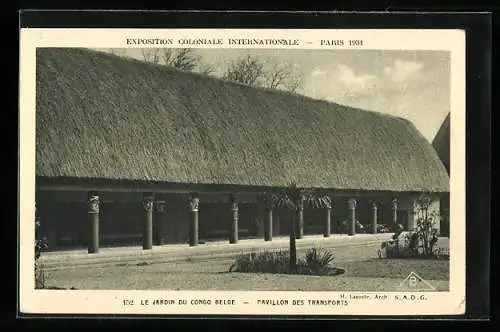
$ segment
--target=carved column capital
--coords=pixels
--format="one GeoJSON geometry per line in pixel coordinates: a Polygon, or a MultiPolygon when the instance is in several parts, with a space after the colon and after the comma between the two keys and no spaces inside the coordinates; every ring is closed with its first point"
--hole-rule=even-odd
{"type": "Polygon", "coordinates": [[[356,208],[357,204],[357,200],[353,198],[350,198],[348,201],[348,203],[349,209],[354,210],[356,208]]]}
{"type": "Polygon", "coordinates": [[[392,208],[393,210],[397,210],[398,208],[398,199],[396,198],[394,198],[391,203],[392,204],[392,208]]]}
{"type": "Polygon", "coordinates": [[[236,196],[231,194],[229,198],[229,203],[232,211],[238,211],[238,202],[236,198],[236,196]]]}
{"type": "Polygon", "coordinates": [[[193,212],[197,212],[199,209],[199,200],[198,196],[194,194],[194,195],[191,196],[190,203],[189,202],[190,210],[193,212]]]}
{"type": "Polygon", "coordinates": [[[377,202],[373,201],[371,202],[372,210],[376,210],[378,209],[378,205],[377,202]]]}
{"type": "Polygon", "coordinates": [[[332,207],[332,200],[330,196],[328,195],[324,195],[323,197],[323,201],[326,208],[327,209],[331,209],[332,207]]]}
{"type": "Polygon", "coordinates": [[[99,206],[100,204],[99,197],[98,195],[90,194],[87,200],[88,209],[88,213],[99,213],[99,206]]]}
{"type": "Polygon", "coordinates": [[[154,203],[154,198],[151,196],[147,196],[143,198],[143,207],[146,212],[151,212],[153,209],[154,203]]]}

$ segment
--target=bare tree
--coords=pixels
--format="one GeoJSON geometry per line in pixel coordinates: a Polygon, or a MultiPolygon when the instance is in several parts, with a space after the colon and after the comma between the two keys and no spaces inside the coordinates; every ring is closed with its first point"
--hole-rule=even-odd
{"type": "Polygon", "coordinates": [[[261,86],[273,89],[279,89],[294,92],[302,86],[302,74],[291,63],[282,63],[272,60],[273,61],[264,62],[255,57],[249,55],[234,62],[228,67],[223,75],[224,79],[238,82],[254,86],[261,86]]]}
{"type": "Polygon", "coordinates": [[[142,49],[141,51],[144,62],[145,61],[157,64],[163,64],[163,65],[185,71],[198,72],[207,75],[213,74],[216,70],[215,66],[208,64],[202,62],[200,56],[196,54],[194,49],[187,48],[173,49],[163,49],[156,48],[152,49],[142,49]]]}
{"type": "Polygon", "coordinates": [[[198,66],[200,61],[200,57],[196,55],[193,49],[185,48],[180,49],[166,49],[162,51],[162,59],[164,65],[186,71],[192,71],[198,66]]]}
{"type": "Polygon", "coordinates": [[[281,89],[286,90],[292,92],[296,92],[297,89],[301,87],[303,78],[301,73],[290,63],[281,63],[274,61],[269,61],[267,67],[263,74],[266,87],[273,89],[281,89]]]}
{"type": "Polygon", "coordinates": [[[265,78],[266,86],[272,89],[276,89],[283,84],[289,74],[289,73],[286,67],[276,62],[272,62],[274,63],[271,63],[268,70],[265,74],[265,78]]]}
{"type": "Polygon", "coordinates": [[[285,84],[285,89],[288,91],[295,93],[298,89],[302,87],[303,81],[303,74],[298,72],[294,72],[288,77],[288,81],[285,84]]]}
{"type": "MultiPolygon", "coordinates": [[[[258,86],[295,92],[302,86],[302,73],[290,63],[284,63],[273,60],[265,62],[254,56],[248,55],[231,63],[221,75],[223,79],[253,86],[258,86]]],[[[206,75],[218,75],[216,66],[212,64],[204,63],[199,55],[196,54],[194,49],[185,48],[177,49],[167,49],[151,48],[141,50],[143,60],[149,62],[179,69],[185,71],[197,72],[206,75]]]]}
{"type": "Polygon", "coordinates": [[[299,89],[301,88],[303,84],[304,76],[302,72],[297,70],[291,70],[287,79],[283,85],[284,89],[291,92],[295,93],[299,89]]]}
{"type": "Polygon", "coordinates": [[[238,82],[244,84],[255,86],[261,85],[261,80],[263,76],[263,70],[264,66],[258,59],[248,55],[248,56],[240,59],[234,62],[228,67],[223,75],[223,79],[238,82]]]}

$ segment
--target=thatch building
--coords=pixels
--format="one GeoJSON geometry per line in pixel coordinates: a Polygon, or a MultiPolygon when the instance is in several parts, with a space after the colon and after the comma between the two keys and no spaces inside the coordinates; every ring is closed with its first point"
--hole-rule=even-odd
{"type": "Polygon", "coordinates": [[[288,222],[279,210],[257,204],[261,194],[276,191],[293,181],[300,187],[321,189],[332,197],[332,209],[304,211],[299,233],[335,233],[335,220],[356,219],[365,224],[397,222],[413,228],[414,197],[422,192],[445,193],[449,190],[448,175],[435,150],[409,121],[400,118],[343,106],[333,103],[273,90],[261,89],[90,50],[46,48],[37,50],[36,80],[36,168],[37,210],[45,233],[55,248],[67,241],[73,244],[88,244],[90,252],[96,252],[100,244],[127,238],[139,240],[147,250],[155,243],[181,242],[196,245],[197,241],[224,236],[236,243],[238,237],[262,237],[270,241],[273,235],[288,233],[288,222]]]}
{"type": "MultiPolygon", "coordinates": [[[[439,156],[449,175],[450,173],[450,114],[449,112],[441,125],[436,135],[433,140],[432,144],[439,156]]],[[[444,235],[449,235],[449,213],[450,201],[449,194],[442,196],[440,204],[440,213],[442,217],[441,227],[441,233],[444,235]]]]}
{"type": "Polygon", "coordinates": [[[450,114],[449,112],[441,125],[437,133],[432,142],[433,147],[435,148],[449,175],[450,169],[450,114]]]}

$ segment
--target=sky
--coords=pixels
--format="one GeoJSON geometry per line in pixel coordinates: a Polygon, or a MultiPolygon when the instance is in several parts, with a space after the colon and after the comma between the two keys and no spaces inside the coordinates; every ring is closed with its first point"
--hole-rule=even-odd
{"type": "MultiPolygon", "coordinates": [[[[302,77],[302,87],[296,92],[313,98],[327,100],[341,104],[401,117],[410,120],[422,134],[426,138],[431,142],[450,109],[450,53],[443,51],[397,51],[375,50],[318,50],[234,49],[195,49],[202,62],[214,66],[217,70],[214,75],[219,76],[230,63],[248,55],[260,58],[264,64],[274,63],[287,64],[302,77]]],[[[105,50],[119,55],[142,59],[141,49],[109,49],[105,50]]]]}

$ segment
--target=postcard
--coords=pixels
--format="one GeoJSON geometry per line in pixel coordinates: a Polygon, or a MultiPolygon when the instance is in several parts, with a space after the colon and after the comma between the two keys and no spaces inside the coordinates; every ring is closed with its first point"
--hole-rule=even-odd
{"type": "Polygon", "coordinates": [[[453,315],[465,313],[465,34],[462,30],[232,29],[63,29],[22,28],[20,35],[20,102],[19,297],[21,312],[50,314],[261,315],[453,315]]]}

